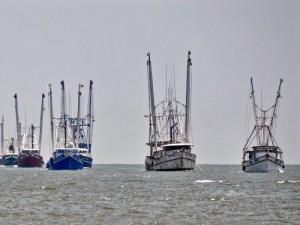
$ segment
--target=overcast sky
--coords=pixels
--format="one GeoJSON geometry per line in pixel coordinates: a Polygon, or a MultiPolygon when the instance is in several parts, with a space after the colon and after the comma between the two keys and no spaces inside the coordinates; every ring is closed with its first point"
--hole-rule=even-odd
{"type": "MultiPolygon", "coordinates": [[[[18,94],[21,122],[38,124],[42,92],[47,93],[47,87],[50,82],[53,87],[54,112],[57,117],[60,113],[60,80],[65,81],[67,95],[71,97],[71,110],[75,114],[78,83],[83,83],[84,104],[86,105],[89,79],[94,81],[95,127],[94,131],[93,154],[95,163],[132,163],[143,164],[149,148],[144,143],[148,141],[148,120],[143,116],[148,114],[147,67],[147,51],[151,53],[156,101],[161,100],[165,92],[165,66],[175,67],[178,100],[184,101],[187,52],[191,50],[193,81],[192,116],[194,152],[197,156],[197,164],[240,164],[242,157],[242,149],[245,143],[245,126],[247,102],[249,97],[250,77],[254,78],[256,98],[260,100],[262,92],[263,105],[267,107],[274,103],[280,78],[284,79],[276,135],[276,139],[283,151],[285,164],[300,164],[300,1],[262,0],[194,0],[117,0],[0,0],[0,113],[5,116],[5,138],[15,136],[14,92],[18,94]]],[[[42,153],[46,161],[50,158],[49,137],[49,117],[48,98],[45,98],[46,105],[42,153]]]]}

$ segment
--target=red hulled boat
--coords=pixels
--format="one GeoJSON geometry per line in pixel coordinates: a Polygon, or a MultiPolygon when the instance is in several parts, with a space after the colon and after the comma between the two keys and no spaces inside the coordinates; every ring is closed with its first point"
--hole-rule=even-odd
{"type": "Polygon", "coordinates": [[[44,163],[43,158],[40,154],[40,150],[36,149],[22,149],[17,159],[17,163],[18,167],[42,167],[44,163]]]}
{"type": "Polygon", "coordinates": [[[19,151],[19,154],[17,158],[17,166],[20,167],[42,167],[44,163],[40,148],[41,148],[42,134],[43,113],[44,109],[44,99],[45,95],[43,94],[42,93],[41,114],[40,118],[39,135],[35,126],[31,125],[29,132],[26,132],[26,128],[25,126],[25,131],[22,135],[21,133],[21,129],[19,121],[18,108],[18,104],[17,95],[16,93],[14,97],[15,99],[15,104],[17,131],[17,137],[18,135],[17,143],[19,151]]]}

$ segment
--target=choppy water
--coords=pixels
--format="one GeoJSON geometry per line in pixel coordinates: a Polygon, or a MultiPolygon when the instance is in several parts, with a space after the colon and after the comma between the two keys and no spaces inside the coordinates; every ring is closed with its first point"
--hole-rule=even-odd
{"type": "Polygon", "coordinates": [[[146,172],[143,165],[95,165],[94,168],[81,171],[49,171],[45,169],[0,168],[0,224],[300,224],[300,166],[291,166],[287,165],[284,173],[242,173],[240,165],[202,165],[197,167],[195,171],[185,172],[146,172]]]}

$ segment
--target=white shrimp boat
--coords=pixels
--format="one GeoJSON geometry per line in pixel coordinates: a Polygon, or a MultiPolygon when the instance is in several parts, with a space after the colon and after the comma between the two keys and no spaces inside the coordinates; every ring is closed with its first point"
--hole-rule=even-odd
{"type": "Polygon", "coordinates": [[[279,172],[283,172],[284,169],[283,152],[277,143],[272,132],[277,117],[278,103],[281,96],[280,91],[283,80],[281,78],[275,102],[276,103],[269,108],[270,109],[264,110],[256,104],[255,100],[253,84],[253,80],[251,77],[251,86],[252,90],[250,98],[251,98],[253,111],[254,113],[255,125],[243,149],[242,169],[246,172],[268,172],[272,171],[279,172]],[[258,110],[261,113],[258,116],[258,110]],[[272,115],[268,116],[271,111],[272,115]]]}
{"type": "Polygon", "coordinates": [[[155,105],[154,96],[152,72],[152,69],[150,57],[150,53],[148,53],[148,59],[147,63],[148,69],[149,107],[149,142],[145,144],[150,146],[150,154],[145,159],[145,166],[147,171],[171,171],[190,170],[194,170],[196,158],[196,155],[191,152],[193,145],[191,141],[191,75],[191,64],[190,52],[188,52],[187,69],[186,98],[186,104],[182,104],[176,99],[175,86],[173,82],[168,85],[166,92],[166,99],[157,105],[155,105]],[[182,121],[183,117],[186,121],[182,121]]]}

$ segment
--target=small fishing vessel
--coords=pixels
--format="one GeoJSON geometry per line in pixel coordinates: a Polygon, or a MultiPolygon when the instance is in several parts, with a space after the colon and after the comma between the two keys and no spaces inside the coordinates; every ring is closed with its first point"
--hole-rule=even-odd
{"type": "Polygon", "coordinates": [[[20,145],[20,154],[18,155],[17,162],[18,167],[24,167],[28,168],[33,167],[42,167],[44,163],[40,148],[41,148],[42,134],[43,115],[44,109],[44,99],[45,95],[43,93],[42,95],[41,112],[40,121],[39,134],[37,134],[36,130],[38,129],[32,125],[31,126],[28,133],[24,132],[23,134],[19,134],[21,133],[21,129],[19,121],[18,108],[18,102],[17,95],[16,93],[14,97],[15,99],[16,117],[17,131],[17,135],[19,139],[20,137],[20,142],[18,141],[20,145]]]}
{"type": "Polygon", "coordinates": [[[83,85],[79,84],[78,99],[78,112],[77,119],[73,118],[69,118],[74,122],[71,122],[71,124],[74,124],[74,131],[76,128],[76,132],[74,132],[74,140],[75,138],[77,144],[80,149],[79,153],[81,158],[83,162],[83,167],[86,168],[90,168],[92,167],[93,159],[91,152],[92,152],[92,143],[93,125],[94,121],[93,98],[93,82],[94,81],[90,80],[89,87],[88,108],[87,115],[83,117],[81,116],[80,99],[81,94],[80,89],[83,85]]]}
{"type": "Polygon", "coordinates": [[[243,171],[248,172],[271,172],[269,171],[283,172],[284,168],[283,153],[282,149],[279,147],[275,139],[273,132],[276,118],[277,120],[277,115],[279,99],[281,96],[280,91],[283,80],[281,78],[279,85],[275,102],[276,103],[266,110],[263,109],[257,105],[255,99],[253,83],[253,79],[251,77],[251,94],[250,98],[252,102],[252,107],[254,115],[255,124],[253,129],[244,146],[243,151],[242,167],[243,171]]]}
{"type": "Polygon", "coordinates": [[[169,171],[194,170],[196,158],[196,155],[191,152],[193,145],[191,141],[191,68],[192,64],[189,50],[188,55],[186,85],[186,100],[185,104],[180,103],[176,98],[175,87],[175,79],[171,82],[169,84],[166,91],[166,97],[162,102],[155,106],[151,60],[150,57],[150,53],[148,53],[147,69],[148,73],[149,116],[149,142],[147,144],[150,148],[150,154],[145,159],[145,167],[147,171],[169,171]],[[185,119],[184,122],[181,120],[185,119]]]}
{"type": "MultiPolygon", "coordinates": [[[[50,110],[51,141],[53,149],[53,153],[50,159],[47,163],[46,167],[50,170],[82,170],[83,166],[83,162],[80,156],[80,151],[83,150],[79,148],[74,137],[74,125],[70,123],[70,119],[66,112],[65,90],[64,81],[61,81],[62,90],[61,99],[61,117],[54,122],[55,118],[53,116],[53,111],[52,94],[51,83],[49,86],[50,110]]],[[[79,87],[79,95],[81,95],[80,90],[80,84],[79,87]]]]}
{"type": "Polygon", "coordinates": [[[4,141],[6,145],[6,149],[3,155],[2,156],[2,161],[4,166],[16,166],[17,164],[17,158],[19,154],[18,153],[16,149],[16,144],[17,146],[16,140],[13,138],[9,139],[11,140],[6,140],[4,141]]]}
{"type": "Polygon", "coordinates": [[[4,139],[4,117],[2,114],[1,131],[1,165],[8,166],[16,166],[17,164],[17,159],[18,155],[17,144],[16,140],[13,138],[8,139],[4,139]]]}

